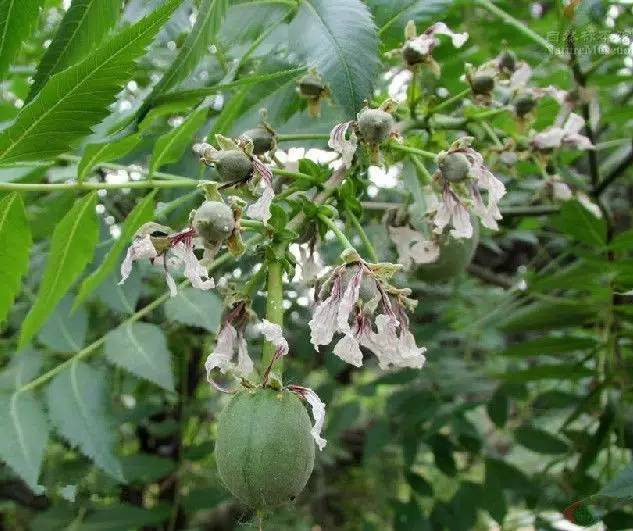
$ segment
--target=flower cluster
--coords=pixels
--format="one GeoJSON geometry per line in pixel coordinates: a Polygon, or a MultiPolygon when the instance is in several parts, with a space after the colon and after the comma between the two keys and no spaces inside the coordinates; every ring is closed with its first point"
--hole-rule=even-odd
{"type": "Polygon", "coordinates": [[[404,306],[410,307],[416,303],[406,296],[411,292],[407,289],[399,290],[387,284],[384,278],[387,266],[383,264],[369,264],[353,256],[352,261],[335,269],[320,290],[318,300],[309,324],[311,332],[311,341],[317,350],[322,345],[330,344],[337,333],[343,334],[334,348],[334,354],[346,362],[358,367],[362,365],[363,357],[360,346],[366,348],[375,354],[382,369],[397,367],[421,368],[425,364],[424,347],[418,347],[412,334],[409,329],[409,320],[404,306]]]}
{"type": "Polygon", "coordinates": [[[571,113],[562,127],[556,125],[532,136],[531,145],[538,150],[549,150],[565,146],[572,147],[583,150],[588,149],[595,149],[589,138],[579,133],[585,125],[585,120],[580,116],[574,113],[571,113]]]}

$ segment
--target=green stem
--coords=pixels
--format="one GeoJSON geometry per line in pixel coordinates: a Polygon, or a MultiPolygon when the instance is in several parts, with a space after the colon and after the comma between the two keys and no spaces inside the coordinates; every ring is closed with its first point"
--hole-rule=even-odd
{"type": "Polygon", "coordinates": [[[300,172],[294,172],[279,168],[272,168],[273,174],[280,176],[289,177],[297,180],[301,179],[316,183],[321,183],[321,180],[318,178],[308,174],[300,172]]]}
{"type": "Polygon", "coordinates": [[[290,133],[286,134],[281,134],[277,135],[277,139],[279,142],[290,141],[313,140],[329,140],[331,134],[327,133],[290,133]]]}
{"type": "Polygon", "coordinates": [[[319,214],[318,217],[335,235],[343,247],[356,252],[356,250],[349,240],[345,235],[339,228],[333,220],[322,214],[319,214]]]}
{"type": "Polygon", "coordinates": [[[493,141],[497,147],[504,147],[494,130],[487,122],[484,121],[480,123],[488,135],[493,141]]]}
{"type": "Polygon", "coordinates": [[[431,160],[435,160],[437,155],[434,153],[409,146],[395,143],[396,142],[389,143],[390,148],[395,150],[414,154],[427,159],[431,160]]]}
{"type": "Polygon", "coordinates": [[[432,107],[428,113],[436,113],[448,107],[454,103],[461,100],[471,93],[471,88],[467,88],[455,95],[445,100],[436,106],[432,107]]]}
{"type": "Polygon", "coordinates": [[[266,228],[266,225],[262,222],[258,220],[246,219],[240,219],[240,226],[244,229],[252,230],[260,232],[266,228]]]}
{"type": "Polygon", "coordinates": [[[372,262],[378,262],[379,259],[374,248],[365,231],[360,223],[358,219],[350,209],[346,209],[346,214],[349,219],[363,242],[365,246],[369,256],[372,262]]]}
{"type": "MultiPolygon", "coordinates": [[[[284,315],[283,302],[283,263],[281,258],[275,252],[273,256],[269,257],[267,264],[267,271],[268,271],[267,284],[266,319],[270,322],[283,327],[283,319],[284,315]]],[[[263,347],[261,368],[265,371],[273,363],[276,351],[275,345],[266,340],[263,347]]],[[[280,384],[282,381],[283,368],[281,360],[277,360],[271,368],[269,375],[272,375],[280,384]]],[[[281,251],[282,257],[285,250],[285,246],[281,251]]]]}
{"type": "Polygon", "coordinates": [[[549,42],[537,33],[528,27],[523,23],[496,6],[489,0],[475,0],[475,3],[501,19],[507,24],[513,27],[528,38],[542,47],[551,54],[554,54],[555,48],[553,44],[549,42]]]}
{"type": "Polygon", "coordinates": [[[416,173],[421,186],[426,186],[432,184],[432,177],[428,170],[422,161],[416,156],[412,156],[411,159],[414,164],[418,170],[416,173]]]}
{"type": "Polygon", "coordinates": [[[88,182],[56,183],[0,183],[0,191],[37,192],[48,192],[74,190],[97,190],[136,189],[193,187],[197,186],[198,182],[190,179],[183,179],[179,180],[153,181],[131,181],[123,183],[98,183],[88,182]]]}

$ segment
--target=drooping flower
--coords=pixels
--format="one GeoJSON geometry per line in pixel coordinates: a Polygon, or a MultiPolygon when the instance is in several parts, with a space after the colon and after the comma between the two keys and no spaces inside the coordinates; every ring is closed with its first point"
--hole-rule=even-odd
{"type": "Polygon", "coordinates": [[[314,424],[311,430],[311,433],[318,447],[321,452],[328,442],[320,435],[324,424],[325,416],[325,405],[318,396],[312,389],[296,385],[289,385],[288,389],[296,394],[301,398],[307,401],[311,407],[314,420],[314,424]]]}
{"type": "Polygon", "coordinates": [[[172,275],[172,271],[182,268],[185,276],[191,283],[193,287],[203,290],[209,290],[215,286],[213,278],[209,277],[207,268],[202,265],[195,254],[194,249],[197,235],[195,230],[190,228],[174,233],[170,228],[154,223],[146,223],[138,230],[121,265],[121,279],[119,284],[123,284],[130,274],[133,262],[144,259],[149,259],[152,264],[161,266],[165,273],[166,281],[172,297],[177,294],[177,287],[172,275]]]}
{"type": "Polygon", "coordinates": [[[303,246],[299,246],[299,264],[301,271],[301,280],[307,285],[311,285],[323,269],[323,264],[317,252],[311,247],[307,249],[303,246]]]}
{"type": "Polygon", "coordinates": [[[454,33],[444,22],[439,22],[435,23],[426,29],[422,34],[418,36],[416,27],[414,21],[409,21],[405,29],[405,42],[401,50],[404,62],[413,69],[422,64],[428,65],[435,74],[439,76],[440,70],[439,65],[432,59],[432,53],[435,47],[441,43],[437,35],[445,35],[450,37],[454,48],[461,48],[468,38],[468,33],[454,33]]]}
{"type": "Polygon", "coordinates": [[[389,226],[388,229],[391,240],[394,242],[398,255],[398,262],[403,265],[406,269],[410,268],[413,263],[418,264],[425,264],[435,262],[439,257],[440,249],[438,243],[432,239],[430,239],[421,232],[413,229],[408,226],[396,227],[398,226],[389,226]]]}
{"type": "Polygon", "coordinates": [[[584,118],[572,112],[568,117],[563,127],[554,126],[534,135],[531,140],[531,144],[535,149],[542,150],[548,150],[558,148],[565,146],[574,147],[581,150],[594,149],[590,139],[580,133],[585,124],[584,118]]]}
{"type": "Polygon", "coordinates": [[[341,155],[341,160],[344,168],[348,168],[351,166],[358,144],[356,135],[352,128],[348,137],[347,132],[354,123],[352,120],[335,125],[330,134],[328,146],[341,155]]]}

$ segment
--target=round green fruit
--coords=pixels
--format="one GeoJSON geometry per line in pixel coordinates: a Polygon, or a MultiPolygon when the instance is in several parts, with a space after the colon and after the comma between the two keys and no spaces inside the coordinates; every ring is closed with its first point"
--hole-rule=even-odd
{"type": "Polygon", "coordinates": [[[493,78],[489,76],[485,75],[478,75],[473,78],[471,84],[473,93],[477,95],[486,95],[490,93],[493,89],[495,83],[493,78]]]}
{"type": "Polygon", "coordinates": [[[200,237],[207,243],[219,243],[225,241],[231,234],[235,228],[235,222],[232,209],[224,203],[216,201],[205,201],[196,211],[193,218],[192,225],[200,237]]]}
{"type": "Polygon", "coordinates": [[[252,173],[252,163],[249,157],[240,149],[232,149],[234,150],[219,151],[215,165],[220,177],[225,181],[235,181],[245,179],[252,173]]]}
{"type": "Polygon", "coordinates": [[[378,144],[382,142],[388,137],[392,130],[394,123],[393,117],[388,113],[380,109],[366,109],[361,111],[358,117],[358,126],[362,139],[369,144],[378,144]]]}
{"type": "Polygon", "coordinates": [[[299,89],[300,94],[305,97],[312,98],[316,98],[322,96],[325,91],[325,87],[319,78],[309,74],[300,79],[298,83],[299,89]]]}
{"type": "Polygon", "coordinates": [[[287,390],[257,389],[246,389],[237,393],[219,416],[215,455],[220,478],[229,491],[242,502],[256,509],[271,508],[293,500],[305,487],[314,467],[315,444],[311,434],[311,422],[305,407],[297,395],[287,390]]]}
{"type": "Polygon", "coordinates": [[[451,182],[457,182],[465,180],[468,176],[470,169],[470,163],[467,157],[463,153],[455,152],[445,156],[439,164],[439,168],[444,178],[445,179],[451,182]]]}
{"type": "Polygon", "coordinates": [[[525,94],[517,99],[515,103],[515,110],[517,115],[522,117],[532,111],[536,107],[536,102],[534,98],[529,94],[525,94]]]}
{"type": "Polygon", "coordinates": [[[440,254],[438,260],[433,263],[419,265],[415,272],[417,279],[429,282],[436,282],[447,281],[459,275],[464,272],[472,260],[478,243],[478,232],[476,222],[473,220],[475,230],[472,238],[468,239],[456,239],[448,235],[443,235],[440,240],[440,254]]]}
{"type": "Polygon", "coordinates": [[[253,153],[257,155],[265,153],[269,151],[273,148],[274,140],[273,134],[270,131],[263,127],[258,127],[245,131],[242,135],[250,138],[253,143],[253,153]]]}

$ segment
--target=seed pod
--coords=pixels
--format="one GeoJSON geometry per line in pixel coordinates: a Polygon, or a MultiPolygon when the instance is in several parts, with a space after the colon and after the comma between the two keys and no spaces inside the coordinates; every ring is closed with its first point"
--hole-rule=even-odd
{"type": "Polygon", "coordinates": [[[359,113],[358,120],[358,126],[362,139],[367,143],[376,145],[381,143],[388,137],[392,130],[394,123],[393,117],[388,113],[380,109],[364,109],[359,113]]]}
{"type": "Polygon", "coordinates": [[[305,407],[295,394],[287,390],[278,391],[270,389],[250,389],[237,392],[219,416],[215,453],[219,476],[226,487],[242,502],[256,509],[271,508],[293,500],[304,488],[312,472],[314,464],[315,444],[311,434],[311,422],[305,407]]]}
{"type": "Polygon", "coordinates": [[[252,173],[252,163],[248,156],[240,149],[231,149],[233,150],[222,151],[218,152],[215,166],[222,180],[227,181],[235,181],[245,179],[252,173]]]}
{"type": "Polygon", "coordinates": [[[499,69],[503,71],[504,70],[511,72],[514,72],[516,69],[517,58],[515,53],[511,51],[506,51],[499,57],[499,69]]]}
{"type": "Polygon", "coordinates": [[[325,92],[326,88],[319,78],[311,74],[307,74],[300,79],[298,83],[299,91],[302,96],[309,98],[317,98],[323,96],[325,92]]]}
{"type": "Polygon", "coordinates": [[[462,181],[467,178],[470,170],[470,163],[467,157],[463,153],[455,152],[456,153],[451,153],[445,156],[439,164],[439,168],[443,176],[447,181],[454,182],[462,181]]]}
{"type": "Polygon", "coordinates": [[[196,211],[193,218],[192,224],[197,233],[206,243],[215,244],[225,241],[231,234],[235,228],[235,222],[233,213],[230,207],[223,203],[218,201],[205,201],[196,211]]]}
{"type": "Polygon", "coordinates": [[[414,272],[417,279],[429,282],[441,282],[450,280],[463,273],[471,262],[478,244],[478,224],[473,222],[474,232],[473,237],[469,239],[456,239],[447,234],[440,237],[440,254],[438,260],[432,263],[419,265],[414,272]]]}
{"type": "Polygon", "coordinates": [[[536,105],[536,101],[532,96],[528,94],[524,94],[517,99],[515,103],[515,111],[518,116],[523,117],[534,109],[536,105]]]}
{"type": "Polygon", "coordinates": [[[402,54],[404,62],[409,66],[413,66],[424,62],[425,56],[412,46],[408,41],[404,46],[402,50],[402,54]]]}
{"type": "Polygon", "coordinates": [[[269,130],[263,127],[258,127],[245,131],[241,136],[249,137],[253,143],[253,154],[258,155],[268,152],[273,148],[274,142],[274,136],[269,130]]]}
{"type": "Polygon", "coordinates": [[[473,93],[477,95],[487,95],[493,90],[494,86],[494,80],[492,77],[485,75],[476,75],[472,80],[471,85],[473,93]]]}

